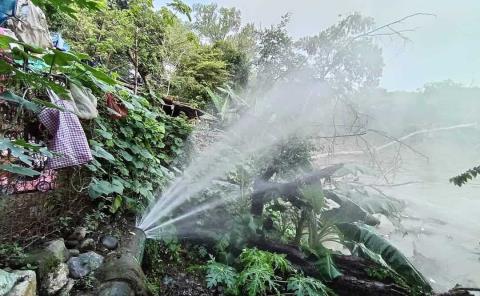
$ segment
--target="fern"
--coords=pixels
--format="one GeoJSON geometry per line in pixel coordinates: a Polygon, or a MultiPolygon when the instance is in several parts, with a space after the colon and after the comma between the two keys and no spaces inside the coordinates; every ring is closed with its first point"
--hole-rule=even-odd
{"type": "Polygon", "coordinates": [[[273,271],[288,272],[294,272],[295,270],[292,266],[290,262],[286,259],[286,255],[267,252],[263,251],[262,251],[255,248],[251,249],[244,249],[240,256],[240,260],[245,267],[245,269],[251,268],[259,266],[271,266],[273,269],[273,271]]]}
{"type": "Polygon", "coordinates": [[[250,267],[245,269],[240,273],[238,282],[240,286],[245,288],[249,296],[265,295],[267,291],[272,291],[279,295],[278,284],[275,282],[280,279],[275,275],[272,267],[265,264],[260,265],[254,265],[250,267]]]}
{"type": "Polygon", "coordinates": [[[451,182],[460,187],[468,182],[479,175],[480,175],[480,166],[478,166],[473,168],[458,176],[451,178],[450,181],[451,182]]]}
{"type": "Polygon", "coordinates": [[[211,288],[215,287],[219,285],[224,285],[228,289],[236,290],[236,284],[238,276],[237,272],[234,268],[217,262],[213,259],[209,260],[206,267],[207,271],[207,288],[211,288]]]}
{"type": "Polygon", "coordinates": [[[333,293],[320,281],[314,278],[310,277],[306,277],[302,275],[296,275],[288,279],[287,289],[293,292],[295,296],[327,296],[333,293]]]}

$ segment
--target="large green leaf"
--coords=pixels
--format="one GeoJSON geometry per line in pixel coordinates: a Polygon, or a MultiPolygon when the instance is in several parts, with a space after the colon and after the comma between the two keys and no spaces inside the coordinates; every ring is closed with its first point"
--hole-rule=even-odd
{"type": "Polygon", "coordinates": [[[0,165],[0,171],[7,171],[15,174],[28,176],[31,177],[40,175],[40,173],[32,169],[25,167],[17,165],[11,164],[2,164],[4,165],[0,165]]]}
{"type": "Polygon", "coordinates": [[[402,202],[382,195],[366,191],[352,190],[347,193],[347,197],[365,210],[371,214],[382,214],[388,217],[397,216],[402,210],[404,206],[402,202]]]}
{"type": "Polygon", "coordinates": [[[117,82],[113,79],[107,74],[100,70],[94,68],[88,65],[84,64],[83,65],[86,69],[88,71],[92,74],[91,75],[100,81],[108,85],[115,85],[116,83],[117,82]]]}
{"type": "Polygon", "coordinates": [[[102,158],[107,160],[111,162],[113,162],[115,161],[115,157],[100,146],[96,145],[92,147],[91,152],[92,150],[92,155],[98,158],[102,158]]]}
{"type": "Polygon", "coordinates": [[[101,196],[107,196],[113,193],[123,194],[124,187],[123,184],[116,179],[115,179],[110,182],[102,180],[98,181],[99,180],[93,180],[89,186],[89,193],[90,197],[94,199],[101,196]]]}
{"type": "Polygon", "coordinates": [[[67,66],[73,63],[74,62],[80,62],[80,60],[77,56],[72,53],[62,51],[55,49],[53,49],[53,53],[47,54],[43,56],[43,59],[48,65],[53,66],[67,66]]]}
{"type": "Polygon", "coordinates": [[[64,108],[60,107],[53,103],[38,99],[34,98],[31,100],[38,105],[40,105],[49,108],[56,109],[62,111],[67,111],[64,108]]]}
{"type": "Polygon", "coordinates": [[[316,183],[312,184],[303,186],[300,190],[303,196],[311,205],[313,209],[317,214],[321,211],[325,204],[324,194],[323,192],[322,185],[319,183],[316,183]]]}
{"type": "Polygon", "coordinates": [[[22,107],[35,113],[40,112],[41,108],[38,104],[34,103],[14,94],[15,93],[9,92],[11,91],[7,91],[0,94],[0,98],[6,101],[17,103],[22,107]]]}
{"type": "Polygon", "coordinates": [[[432,291],[431,287],[427,280],[422,275],[409,261],[400,251],[379,235],[370,227],[366,225],[355,223],[341,223],[336,225],[343,235],[345,240],[357,243],[362,244],[372,252],[380,255],[383,260],[395,271],[407,281],[410,285],[418,287],[425,291],[432,291]]]}
{"type": "Polygon", "coordinates": [[[329,210],[322,213],[322,218],[331,223],[348,223],[360,221],[366,221],[369,215],[364,209],[355,203],[349,200],[345,200],[340,207],[329,210]]]}
{"type": "Polygon", "coordinates": [[[43,6],[46,5],[55,7],[57,10],[67,14],[75,19],[75,14],[77,13],[78,9],[99,10],[106,6],[106,0],[32,0],[33,3],[39,6],[43,6]]]}
{"type": "Polygon", "coordinates": [[[6,35],[0,35],[0,48],[3,49],[10,49],[10,45],[14,43],[16,44],[20,43],[18,41],[11,37],[6,35]]]}

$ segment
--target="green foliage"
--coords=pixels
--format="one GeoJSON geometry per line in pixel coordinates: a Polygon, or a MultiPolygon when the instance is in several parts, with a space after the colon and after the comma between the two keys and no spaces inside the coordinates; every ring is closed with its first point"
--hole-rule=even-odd
{"type": "Polygon", "coordinates": [[[23,248],[18,245],[19,244],[13,243],[15,244],[0,244],[0,267],[8,267],[9,263],[14,261],[18,262],[22,262],[27,256],[25,253],[23,248]]]}
{"type": "Polygon", "coordinates": [[[89,193],[92,198],[101,197],[109,202],[111,213],[123,209],[138,210],[154,199],[153,191],[164,185],[170,178],[169,170],[165,167],[181,154],[184,142],[191,129],[189,123],[181,117],[171,118],[164,114],[162,110],[151,105],[146,99],[126,93],[122,93],[124,104],[130,109],[127,118],[120,120],[108,120],[104,117],[98,117],[95,121],[95,136],[89,141],[95,160],[88,168],[92,171],[94,177],[89,187],[89,193]]]}
{"type": "Polygon", "coordinates": [[[274,274],[272,268],[265,265],[259,265],[246,269],[240,273],[239,278],[239,285],[244,286],[248,296],[265,295],[267,291],[270,291],[277,294],[279,293],[279,286],[276,280],[280,279],[274,274]]]}
{"type": "Polygon", "coordinates": [[[228,35],[236,33],[239,29],[241,24],[241,14],[239,10],[233,7],[231,8],[227,8],[223,7],[219,8],[217,4],[214,3],[210,4],[198,4],[194,6],[194,17],[193,28],[199,32],[203,36],[209,39],[210,43],[214,43],[221,40],[225,40],[228,35]]]}
{"type": "Polygon", "coordinates": [[[184,97],[187,101],[200,107],[205,107],[209,97],[207,89],[214,89],[221,86],[228,81],[229,75],[226,62],[222,60],[222,52],[218,49],[208,46],[202,46],[198,45],[192,48],[195,49],[182,58],[176,70],[176,74],[172,79],[171,83],[172,89],[172,94],[184,97]]]}
{"type": "Polygon", "coordinates": [[[37,144],[28,143],[23,140],[17,140],[13,141],[3,137],[0,141],[0,151],[8,150],[11,154],[12,159],[0,164],[0,170],[9,172],[14,174],[27,176],[31,177],[40,175],[41,174],[33,169],[33,164],[34,160],[31,155],[35,154],[39,154],[45,156],[52,157],[53,155],[47,148],[37,144]],[[16,160],[20,161],[21,165],[10,162],[16,160]]]}
{"type": "Polygon", "coordinates": [[[101,211],[103,209],[99,209],[99,210],[93,212],[86,215],[84,219],[84,224],[88,231],[89,231],[93,232],[98,230],[99,225],[102,225],[106,223],[108,217],[105,213],[101,211]]]}
{"type": "Polygon", "coordinates": [[[209,96],[214,105],[217,117],[219,118],[221,123],[227,126],[236,120],[238,120],[241,115],[243,110],[246,110],[249,106],[243,99],[239,97],[231,87],[227,85],[225,88],[217,87],[217,92],[214,92],[208,88],[206,89],[209,96]]]}
{"type": "Polygon", "coordinates": [[[277,81],[284,78],[287,74],[299,69],[303,63],[300,56],[295,53],[294,43],[292,37],[290,37],[287,30],[287,26],[290,20],[290,14],[287,14],[282,17],[281,23],[277,24],[258,32],[258,52],[254,62],[258,68],[257,80],[256,82],[259,88],[267,89],[270,87],[277,81]]]}
{"type": "Polygon", "coordinates": [[[315,183],[317,184],[313,184],[304,186],[300,189],[302,195],[310,204],[315,213],[320,213],[323,208],[324,208],[325,204],[325,198],[321,184],[315,183]]]}
{"type": "Polygon", "coordinates": [[[213,257],[212,259],[208,261],[206,266],[207,272],[207,287],[212,288],[220,285],[224,286],[228,289],[233,291],[237,289],[236,288],[238,278],[238,274],[234,268],[224,264],[216,262],[213,257]]]}
{"type": "Polygon", "coordinates": [[[207,285],[210,288],[220,285],[225,286],[227,294],[238,295],[250,295],[248,296],[275,294],[282,295],[288,291],[300,296],[327,295],[333,295],[329,289],[319,280],[310,277],[306,277],[293,268],[290,262],[282,255],[254,249],[244,249],[238,259],[240,272],[230,266],[217,262],[213,258],[209,260],[206,267],[207,273],[207,285]]]}
{"type": "Polygon", "coordinates": [[[377,86],[382,73],[383,61],[380,48],[375,44],[373,39],[367,33],[374,28],[374,20],[368,17],[364,17],[357,12],[341,19],[337,24],[330,27],[315,36],[302,38],[296,45],[300,50],[303,50],[309,65],[311,65],[316,77],[328,82],[333,87],[339,91],[344,92],[349,92],[360,89],[364,87],[373,87],[377,86]]]}
{"type": "Polygon", "coordinates": [[[232,41],[228,40],[226,41],[222,40],[215,43],[214,48],[221,50],[222,54],[222,58],[227,64],[226,70],[229,72],[231,81],[237,86],[242,88],[247,86],[249,80],[250,72],[250,68],[251,64],[246,52],[243,50],[238,48],[236,44],[232,41]]]}
{"type": "Polygon", "coordinates": [[[172,2],[167,4],[167,6],[171,7],[174,10],[180,13],[185,15],[191,22],[191,14],[192,10],[191,7],[190,7],[183,2],[179,0],[173,0],[172,2]]]}
{"type": "Polygon", "coordinates": [[[252,249],[244,249],[241,254],[239,258],[240,261],[245,268],[253,268],[261,266],[269,266],[275,271],[279,271],[283,273],[290,272],[294,270],[290,263],[285,259],[286,255],[279,254],[263,251],[254,248],[252,249]]]}
{"type": "Polygon", "coordinates": [[[59,11],[67,14],[70,16],[75,17],[75,16],[79,9],[84,9],[93,10],[97,11],[106,6],[106,0],[32,0],[33,3],[42,7],[50,6],[59,11]]]}
{"type": "Polygon", "coordinates": [[[305,277],[301,275],[296,275],[289,278],[288,281],[287,289],[293,292],[295,296],[325,296],[332,295],[332,292],[320,281],[314,278],[310,277],[305,277]]]}
{"type": "Polygon", "coordinates": [[[450,182],[454,183],[455,185],[460,187],[479,175],[480,175],[480,166],[477,166],[457,176],[450,179],[450,182]]]}
{"type": "Polygon", "coordinates": [[[278,272],[283,273],[293,271],[293,268],[290,263],[286,260],[284,255],[281,255],[255,249],[244,249],[240,255],[239,259],[243,268],[242,272],[239,275],[238,282],[239,286],[243,287],[249,296],[262,295],[268,291],[278,293],[279,291],[279,285],[277,282],[280,278],[274,273],[278,272]]]}

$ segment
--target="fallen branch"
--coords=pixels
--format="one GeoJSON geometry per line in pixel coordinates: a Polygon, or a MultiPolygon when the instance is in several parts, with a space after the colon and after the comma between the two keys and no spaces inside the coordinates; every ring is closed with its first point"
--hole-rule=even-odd
{"type": "Polygon", "coordinates": [[[298,208],[302,208],[309,207],[309,204],[300,198],[301,194],[299,190],[301,186],[312,184],[318,182],[322,179],[331,177],[337,170],[343,166],[343,164],[336,164],[314,172],[298,179],[292,182],[284,183],[268,182],[268,179],[274,174],[267,173],[268,178],[264,178],[265,175],[254,183],[254,191],[252,195],[251,213],[255,216],[262,216],[264,204],[273,199],[279,196],[290,202],[298,208]]]}
{"type": "MultiPolygon", "coordinates": [[[[359,257],[354,256],[334,255],[333,259],[337,268],[344,274],[332,281],[326,283],[338,296],[351,295],[364,296],[379,295],[405,296],[410,295],[407,289],[396,284],[392,278],[387,277],[381,281],[373,278],[368,274],[368,270],[382,267],[377,264],[359,257]]],[[[262,250],[286,255],[286,259],[299,269],[303,271],[305,275],[317,278],[322,278],[319,270],[315,263],[318,259],[315,255],[308,256],[301,251],[298,246],[285,244],[278,242],[257,239],[249,241],[250,247],[256,247],[262,250]]]]}

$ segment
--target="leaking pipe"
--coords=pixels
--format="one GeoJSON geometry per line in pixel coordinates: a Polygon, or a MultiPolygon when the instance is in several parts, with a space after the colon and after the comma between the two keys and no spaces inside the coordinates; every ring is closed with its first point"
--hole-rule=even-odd
{"type": "Polygon", "coordinates": [[[134,228],[121,238],[120,243],[121,245],[117,251],[107,255],[103,265],[96,271],[96,277],[100,283],[96,295],[103,296],[146,296],[150,295],[146,285],[146,278],[141,267],[145,245],[146,237],[145,233],[140,229],[134,228]]]}

